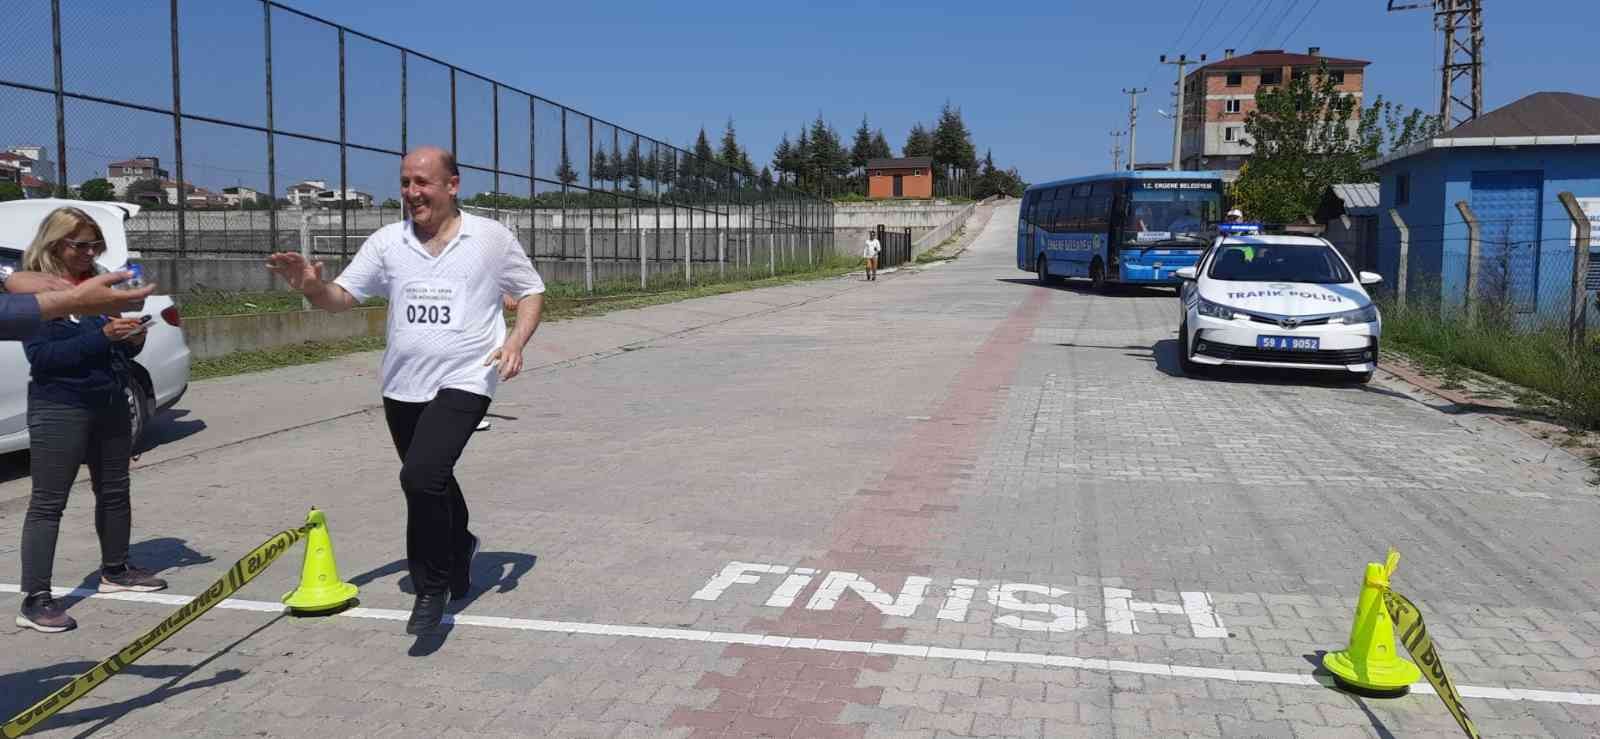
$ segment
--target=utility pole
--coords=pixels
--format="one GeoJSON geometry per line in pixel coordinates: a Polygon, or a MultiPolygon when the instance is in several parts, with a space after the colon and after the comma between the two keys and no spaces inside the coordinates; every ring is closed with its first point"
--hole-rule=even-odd
{"type": "Polygon", "coordinates": [[[1439,108],[1440,125],[1448,129],[1474,119],[1484,112],[1482,78],[1484,43],[1481,0],[1434,0],[1430,3],[1398,3],[1394,0],[1388,0],[1388,10],[1392,12],[1428,8],[1433,8],[1436,28],[1443,35],[1439,108]]]}
{"type": "Polygon", "coordinates": [[[1175,65],[1177,69],[1177,110],[1175,111],[1173,145],[1171,169],[1177,171],[1181,170],[1181,152],[1183,121],[1186,114],[1185,105],[1185,68],[1188,64],[1206,62],[1207,54],[1201,54],[1197,62],[1188,61],[1186,54],[1179,54],[1175,59],[1169,60],[1167,55],[1160,55],[1160,63],[1175,65]]]}
{"type": "Polygon", "coordinates": [[[1121,138],[1125,132],[1121,131],[1113,131],[1109,133],[1113,137],[1112,156],[1112,162],[1113,164],[1112,171],[1118,171],[1122,169],[1121,162],[1122,147],[1121,146],[1121,138]]]}
{"type": "Polygon", "coordinates": [[[1134,170],[1136,166],[1136,129],[1138,109],[1137,95],[1148,92],[1148,88],[1123,88],[1122,93],[1130,95],[1129,123],[1128,170],[1134,170]]]}

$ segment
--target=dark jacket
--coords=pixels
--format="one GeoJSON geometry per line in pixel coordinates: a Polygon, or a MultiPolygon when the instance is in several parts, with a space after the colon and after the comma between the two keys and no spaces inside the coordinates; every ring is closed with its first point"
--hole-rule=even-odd
{"type": "Polygon", "coordinates": [[[24,349],[31,366],[30,400],[42,399],[83,408],[101,408],[123,402],[123,389],[128,381],[128,362],[142,350],[142,345],[112,341],[104,335],[103,328],[110,321],[104,316],[81,316],[77,321],[67,318],[46,321],[41,329],[25,342],[24,349]]]}
{"type": "Polygon", "coordinates": [[[39,328],[41,319],[37,298],[32,295],[18,295],[0,294],[0,341],[20,340],[32,335],[39,328]]]}

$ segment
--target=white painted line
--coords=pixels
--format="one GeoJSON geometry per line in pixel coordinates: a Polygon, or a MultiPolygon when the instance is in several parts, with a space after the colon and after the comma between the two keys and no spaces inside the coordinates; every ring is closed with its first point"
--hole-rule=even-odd
{"type": "MultiPolygon", "coordinates": [[[[907,656],[912,658],[1024,664],[1103,672],[1153,675],[1161,677],[1218,680],[1237,683],[1306,686],[1333,686],[1331,677],[1297,673],[1279,673],[1079,657],[1068,655],[951,648],[909,644],[816,639],[752,633],[729,632],[456,614],[446,616],[445,621],[459,625],[545,633],[590,634],[662,640],[745,644],[780,649],[811,649],[862,654],[907,656]]],[[[1600,706],[1600,693],[1593,693],[1460,685],[1456,686],[1463,697],[1502,701],[1517,701],[1600,706]]],[[[175,594],[126,592],[103,594],[87,589],[53,588],[55,596],[119,601],[180,607],[194,598],[175,594]]],[[[410,614],[401,610],[358,607],[340,613],[338,617],[405,622],[410,614]]],[[[217,604],[217,609],[280,613],[285,607],[275,602],[228,599],[217,604]]],[[[1410,686],[1413,692],[1432,695],[1434,691],[1426,682],[1410,686]]],[[[19,585],[0,583],[0,593],[20,594],[19,585]]]]}

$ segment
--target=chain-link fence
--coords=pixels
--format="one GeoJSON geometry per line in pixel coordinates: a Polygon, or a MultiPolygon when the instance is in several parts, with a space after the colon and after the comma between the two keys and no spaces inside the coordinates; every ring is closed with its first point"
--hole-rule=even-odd
{"type": "MultiPolygon", "coordinates": [[[[1454,208],[1455,216],[1412,224],[1386,213],[1349,218],[1349,223],[1332,222],[1325,235],[1356,269],[1381,274],[1385,280],[1377,291],[1398,306],[1472,316],[1526,330],[1561,330],[1574,332],[1573,342],[1582,340],[1576,332],[1600,325],[1600,253],[1592,235],[1585,250],[1578,250],[1578,221],[1564,213],[1560,197],[1528,204],[1529,214],[1514,216],[1478,214],[1465,200],[1454,208]]],[[[1583,220],[1600,221],[1600,199],[1577,199],[1573,202],[1585,212],[1583,220]]]]}
{"type": "MultiPolygon", "coordinates": [[[[742,172],[506,84],[269,0],[6,0],[12,32],[0,40],[0,152],[0,181],[10,177],[26,197],[65,196],[141,203],[146,209],[128,224],[131,250],[180,263],[261,255],[277,250],[302,250],[335,260],[347,259],[374,229],[403,219],[397,174],[403,152],[425,143],[449,148],[457,155],[464,209],[496,218],[515,231],[548,279],[578,281],[590,288],[607,281],[696,280],[712,275],[790,271],[821,262],[834,251],[831,204],[785,187],[769,187],[742,172]]],[[[650,84],[646,75],[626,84],[650,84]]]]}

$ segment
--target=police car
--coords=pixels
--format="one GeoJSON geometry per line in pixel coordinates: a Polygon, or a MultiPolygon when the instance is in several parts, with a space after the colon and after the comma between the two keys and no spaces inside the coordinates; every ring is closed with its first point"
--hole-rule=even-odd
{"type": "Polygon", "coordinates": [[[1258,224],[1221,224],[1221,232],[1196,265],[1176,271],[1181,280],[1179,341],[1180,363],[1186,374],[1199,375],[1211,366],[1230,365],[1344,371],[1360,382],[1370,382],[1376,367],[1382,317],[1363,286],[1381,283],[1379,274],[1355,271],[1327,240],[1311,236],[1266,234],[1258,224]]]}

